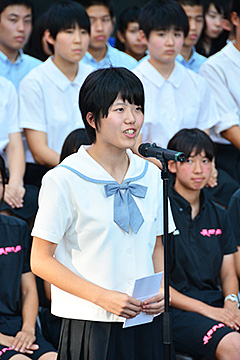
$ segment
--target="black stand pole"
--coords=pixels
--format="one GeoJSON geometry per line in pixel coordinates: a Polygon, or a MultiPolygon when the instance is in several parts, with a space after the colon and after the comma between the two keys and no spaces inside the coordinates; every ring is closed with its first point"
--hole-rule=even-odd
{"type": "Polygon", "coordinates": [[[172,334],[171,317],[169,299],[169,246],[168,241],[169,243],[168,234],[168,197],[169,177],[168,162],[162,157],[157,158],[162,162],[162,168],[161,177],[163,181],[163,200],[164,210],[163,208],[164,230],[163,240],[164,246],[164,296],[165,308],[163,316],[163,333],[164,355],[164,360],[171,360],[171,352],[172,334]]]}

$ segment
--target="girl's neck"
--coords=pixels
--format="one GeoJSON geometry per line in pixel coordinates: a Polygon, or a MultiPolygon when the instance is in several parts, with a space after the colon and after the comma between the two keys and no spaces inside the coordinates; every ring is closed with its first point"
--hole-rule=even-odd
{"type": "Polygon", "coordinates": [[[123,181],[127,172],[129,165],[129,158],[125,150],[116,151],[112,151],[112,149],[108,148],[104,148],[99,145],[95,144],[94,144],[87,150],[89,154],[89,155],[105,169],[120,185],[123,181]]]}
{"type": "Polygon", "coordinates": [[[62,61],[56,57],[54,55],[52,59],[53,62],[58,68],[70,81],[74,81],[78,73],[78,69],[79,67],[78,62],[74,63],[66,62],[62,61]]]}
{"type": "Polygon", "coordinates": [[[151,58],[148,60],[151,65],[166,79],[168,79],[173,71],[173,70],[175,66],[175,61],[168,63],[160,62],[154,59],[155,58],[151,58]]]}
{"type": "Polygon", "coordinates": [[[187,62],[191,57],[193,53],[193,49],[192,46],[187,46],[183,45],[180,53],[187,62]]]}

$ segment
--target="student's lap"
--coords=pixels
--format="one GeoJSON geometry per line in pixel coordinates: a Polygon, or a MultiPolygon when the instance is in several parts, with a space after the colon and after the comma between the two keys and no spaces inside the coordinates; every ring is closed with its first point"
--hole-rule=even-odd
{"type": "MultiPolygon", "coordinates": [[[[6,335],[15,336],[18,331],[20,331],[22,324],[22,318],[19,316],[5,316],[1,314],[0,319],[0,332],[6,335]]],[[[47,341],[44,338],[41,334],[37,325],[35,334],[36,338],[35,344],[39,344],[39,349],[34,351],[33,354],[23,354],[31,359],[35,360],[39,359],[39,357],[48,352],[56,352],[53,346],[47,341]]],[[[10,347],[4,345],[0,345],[0,359],[5,360],[10,359],[13,355],[20,354],[17,352],[10,347]]]]}

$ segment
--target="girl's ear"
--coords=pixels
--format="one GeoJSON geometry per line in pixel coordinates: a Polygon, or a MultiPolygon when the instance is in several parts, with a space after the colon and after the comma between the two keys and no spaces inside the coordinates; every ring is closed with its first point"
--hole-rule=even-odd
{"type": "Polygon", "coordinates": [[[96,130],[96,126],[94,117],[92,113],[93,112],[88,112],[86,116],[86,121],[87,119],[88,124],[96,130]]]}
{"type": "Polygon", "coordinates": [[[232,12],[231,15],[231,21],[234,26],[239,27],[240,25],[240,19],[237,13],[236,12],[232,12]]]}
{"type": "Polygon", "coordinates": [[[176,173],[177,169],[176,166],[176,162],[172,160],[171,159],[168,163],[168,168],[171,173],[176,173]]]}
{"type": "Polygon", "coordinates": [[[229,32],[233,30],[233,28],[230,21],[226,19],[223,19],[222,22],[222,26],[223,30],[228,31],[229,31],[229,32]]]}
{"type": "Polygon", "coordinates": [[[46,40],[49,44],[54,45],[55,41],[51,35],[49,30],[47,29],[46,31],[45,29],[44,36],[46,40]]]}

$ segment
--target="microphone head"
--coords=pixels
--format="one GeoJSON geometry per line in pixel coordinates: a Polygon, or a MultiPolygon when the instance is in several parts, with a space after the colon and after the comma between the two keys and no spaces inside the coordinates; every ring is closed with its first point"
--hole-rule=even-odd
{"type": "Polygon", "coordinates": [[[149,149],[150,144],[148,143],[142,143],[138,148],[138,150],[139,154],[143,156],[143,157],[147,157],[148,156],[147,151],[148,147],[149,149]]]}

